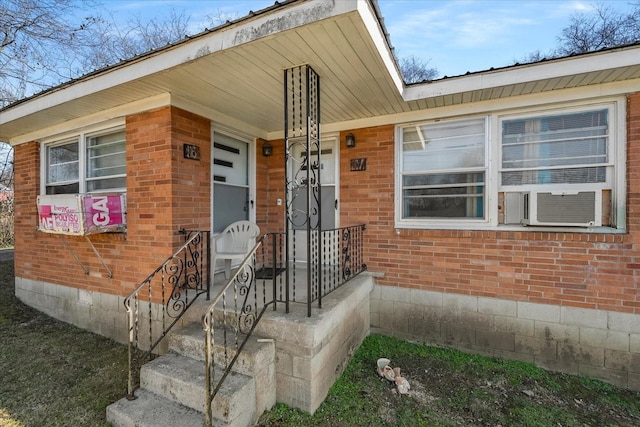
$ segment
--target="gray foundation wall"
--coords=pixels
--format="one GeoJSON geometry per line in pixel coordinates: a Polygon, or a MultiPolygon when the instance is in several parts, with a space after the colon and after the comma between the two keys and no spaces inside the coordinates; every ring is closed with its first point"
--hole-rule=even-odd
{"type": "MultiPolygon", "coordinates": [[[[338,298],[332,310],[323,310],[310,324],[305,315],[295,320],[291,314],[278,320],[293,322],[297,329],[275,327],[277,315],[264,323],[262,332],[275,337],[280,361],[277,367],[279,389],[278,400],[313,412],[353,352],[368,333],[378,333],[427,344],[453,348],[478,354],[530,362],[547,369],[591,377],[634,390],[640,390],[640,315],[470,296],[375,285],[373,277],[364,276],[357,281],[356,292],[348,298],[338,292],[331,297],[338,298]],[[334,372],[328,375],[324,367],[333,365],[334,372]],[[371,289],[363,298],[362,289],[371,289]],[[303,388],[307,394],[294,392],[303,388]]],[[[128,340],[123,297],[15,277],[16,296],[26,304],[55,318],[124,343],[128,340]]],[[[148,308],[140,308],[144,314],[148,308]]]]}
{"type": "Polygon", "coordinates": [[[326,397],[329,389],[341,374],[354,353],[369,333],[370,321],[369,315],[371,290],[374,286],[374,278],[366,274],[361,274],[347,284],[323,298],[323,309],[314,308],[311,317],[307,317],[306,306],[292,303],[291,313],[286,314],[278,312],[267,313],[259,323],[256,331],[259,335],[274,338],[276,347],[276,365],[277,401],[313,414],[326,397]]]}
{"type": "Polygon", "coordinates": [[[376,285],[371,295],[371,333],[395,336],[404,339],[432,345],[454,348],[467,352],[530,362],[547,369],[595,378],[623,387],[640,391],[640,315],[600,310],[595,310],[443,293],[376,285]]]}
{"type": "Polygon", "coordinates": [[[22,302],[52,317],[77,326],[84,329],[113,339],[121,343],[128,343],[127,328],[127,322],[124,305],[124,297],[86,290],[34,280],[15,277],[15,294],[22,302]]]}

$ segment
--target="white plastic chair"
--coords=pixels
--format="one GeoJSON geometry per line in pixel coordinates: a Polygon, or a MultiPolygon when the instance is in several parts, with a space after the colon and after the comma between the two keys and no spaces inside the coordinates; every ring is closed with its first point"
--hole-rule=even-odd
{"type": "Polygon", "coordinates": [[[239,221],[229,225],[222,233],[214,237],[212,244],[213,259],[212,264],[215,269],[217,259],[223,259],[225,264],[225,278],[229,279],[231,272],[231,264],[233,260],[243,261],[255,244],[255,239],[260,233],[260,229],[258,225],[250,221],[239,221]]]}

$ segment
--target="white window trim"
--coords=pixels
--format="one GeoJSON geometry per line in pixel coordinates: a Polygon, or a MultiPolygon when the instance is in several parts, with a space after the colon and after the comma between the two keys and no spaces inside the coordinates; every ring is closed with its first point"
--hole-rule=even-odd
{"type": "MultiPolygon", "coordinates": [[[[498,162],[497,167],[499,176],[503,170],[501,161],[502,157],[502,136],[501,134],[503,122],[508,120],[532,118],[543,116],[550,116],[585,112],[605,109],[609,111],[609,140],[608,154],[615,153],[616,147],[616,141],[615,126],[611,126],[618,121],[614,103],[600,103],[596,104],[583,105],[573,108],[534,110],[527,113],[523,113],[508,115],[502,115],[497,117],[497,125],[498,133],[496,143],[498,150],[498,162]]],[[[608,162],[602,166],[608,167],[605,182],[600,183],[578,184],[575,183],[547,184],[504,185],[498,180],[498,191],[528,191],[532,190],[547,191],[559,188],[590,189],[598,188],[603,189],[611,187],[614,183],[614,179],[609,172],[617,163],[609,156],[608,162]]],[[[583,165],[571,165],[573,166],[588,167],[593,165],[585,164],[583,165]]]]}
{"type": "MultiPolygon", "coordinates": [[[[96,125],[77,130],[74,132],[68,132],[40,140],[40,195],[46,195],[48,158],[47,157],[47,148],[65,144],[77,140],[79,153],[79,162],[78,166],[79,170],[79,187],[78,194],[87,193],[86,189],[87,175],[86,167],[87,155],[87,140],[91,137],[107,134],[125,130],[125,123],[121,119],[116,122],[111,122],[107,124],[96,125]]],[[[126,187],[104,190],[94,191],[90,193],[120,192],[126,192],[126,187]]]]}
{"type": "Polygon", "coordinates": [[[489,160],[491,160],[489,147],[490,141],[489,136],[491,133],[491,123],[488,115],[481,115],[479,116],[474,116],[455,118],[446,121],[449,122],[465,122],[471,120],[483,119],[485,126],[485,148],[484,152],[485,158],[485,165],[483,169],[485,173],[485,207],[484,205],[485,218],[481,219],[408,219],[402,218],[403,208],[403,192],[402,179],[403,175],[402,136],[402,129],[410,126],[439,123],[445,120],[428,120],[397,125],[395,129],[395,228],[438,229],[467,229],[488,228],[492,226],[489,208],[492,201],[491,194],[493,194],[494,182],[490,176],[489,160]]]}
{"type": "MultiPolygon", "coordinates": [[[[42,169],[41,177],[42,182],[41,189],[41,194],[46,194],[46,190],[48,174],[48,167],[49,165],[48,160],[48,156],[49,148],[53,148],[70,144],[74,143],[78,144],[78,167],[79,175],[82,168],[83,156],[80,155],[80,144],[78,135],[73,137],[67,138],[47,144],[43,145],[41,151],[42,155],[42,159],[41,163],[42,169]]],[[[63,183],[74,183],[77,181],[64,181],[57,184],[63,185],[63,183]]],[[[80,189],[80,179],[78,176],[79,187],[80,189]]]]}
{"type": "MultiPolygon", "coordinates": [[[[482,116],[462,116],[444,119],[416,121],[396,125],[395,130],[395,228],[400,229],[412,229],[501,230],[571,232],[594,233],[617,233],[626,231],[626,173],[627,169],[626,158],[627,146],[626,123],[626,97],[608,97],[596,101],[583,100],[571,103],[545,104],[537,105],[510,111],[489,111],[484,114],[487,118],[486,132],[487,136],[486,147],[486,220],[402,219],[402,128],[413,125],[433,123],[446,120],[467,120],[482,116]],[[613,167],[613,174],[607,173],[607,187],[611,189],[611,218],[614,225],[590,228],[572,227],[530,227],[514,225],[498,224],[498,193],[509,189],[514,190],[515,186],[502,186],[500,181],[501,159],[501,124],[503,120],[538,115],[593,110],[600,108],[609,108],[610,114],[609,124],[610,130],[609,164],[613,167]]],[[[593,185],[573,184],[575,189],[586,188],[593,189],[593,185]]]]}
{"type": "MultiPolygon", "coordinates": [[[[579,228],[571,228],[571,231],[578,232],[626,230],[626,103],[626,98],[606,98],[593,103],[586,102],[574,103],[561,106],[542,106],[534,107],[508,114],[495,115],[495,145],[497,163],[494,169],[498,186],[496,192],[511,191],[547,191],[555,189],[565,189],[569,188],[576,191],[583,191],[597,189],[611,189],[611,218],[614,225],[610,226],[597,227],[593,229],[579,228]],[[538,184],[515,186],[502,185],[500,179],[502,151],[501,136],[502,122],[506,120],[545,115],[554,115],[597,110],[600,109],[609,109],[609,142],[606,181],[602,183],[542,185],[538,184]],[[613,167],[613,173],[609,172],[613,167]]],[[[542,227],[520,227],[523,229],[533,231],[540,230],[542,227]]],[[[553,227],[554,231],[563,227],[553,227]]]]}

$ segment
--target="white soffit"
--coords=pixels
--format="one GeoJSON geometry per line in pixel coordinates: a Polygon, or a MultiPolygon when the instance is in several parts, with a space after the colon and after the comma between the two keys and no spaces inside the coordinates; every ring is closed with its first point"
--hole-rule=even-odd
{"type": "Polygon", "coordinates": [[[409,86],[404,90],[403,99],[410,102],[423,99],[452,96],[475,92],[476,96],[467,96],[466,102],[484,99],[481,92],[501,88],[499,97],[568,88],[583,85],[605,83],[619,78],[624,79],[640,77],[640,46],[588,54],[582,56],[565,58],[511,67],[499,70],[486,71],[458,77],[448,78],[427,83],[409,86]],[[623,70],[627,69],[626,76],[623,70]]]}
{"type": "Polygon", "coordinates": [[[242,121],[267,133],[281,129],[283,124],[283,69],[301,64],[310,64],[321,77],[323,94],[323,117],[330,121],[342,120],[345,114],[353,118],[398,112],[404,109],[398,85],[401,80],[398,74],[390,76],[391,56],[378,21],[368,0],[315,0],[293,2],[275,6],[237,23],[94,73],[18,103],[0,112],[0,139],[14,140],[28,134],[104,110],[109,110],[164,93],[170,93],[174,99],[181,98],[215,113],[242,121]],[[383,59],[377,51],[383,47],[383,59]]]}
{"type": "Polygon", "coordinates": [[[271,137],[282,133],[283,115],[284,69],[307,63],[320,75],[322,122],[326,129],[340,130],[340,124],[369,121],[373,118],[394,117],[428,109],[535,94],[552,93],[558,90],[640,79],[640,46],[631,47],[442,79],[427,83],[404,86],[375,8],[368,0],[312,0],[277,4],[241,21],[86,76],[0,111],[0,139],[14,143],[25,142],[45,129],[61,130],[86,118],[135,113],[128,107],[146,99],[170,99],[171,105],[184,106],[217,122],[224,121],[261,136],[271,137]]]}
{"type": "Polygon", "coordinates": [[[316,0],[312,2],[303,2],[293,8],[278,9],[274,12],[260,15],[253,20],[215,31],[201,37],[194,36],[193,40],[178,43],[173,47],[149,54],[111,67],[95,76],[80,78],[78,82],[63,86],[34,100],[39,102],[25,102],[3,114],[4,118],[0,123],[69,101],[158,73],[198,59],[205,56],[233,48],[293,28],[348,11],[347,5],[353,7],[355,0],[316,0]]]}

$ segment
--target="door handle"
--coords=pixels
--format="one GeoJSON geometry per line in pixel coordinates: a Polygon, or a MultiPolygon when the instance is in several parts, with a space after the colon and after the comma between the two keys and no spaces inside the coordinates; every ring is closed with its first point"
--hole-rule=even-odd
{"type": "Polygon", "coordinates": [[[334,208],[334,210],[337,210],[338,208],[338,199],[335,199],[334,208]]]}

